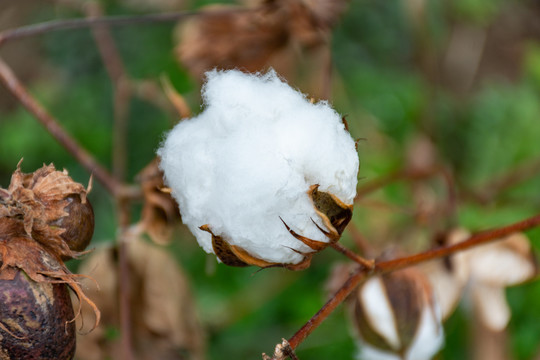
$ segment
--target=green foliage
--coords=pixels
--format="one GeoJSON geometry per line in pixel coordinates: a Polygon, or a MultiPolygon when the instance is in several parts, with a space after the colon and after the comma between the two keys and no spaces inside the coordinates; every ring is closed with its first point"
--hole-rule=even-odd
{"type": "MultiPolygon", "coordinates": [[[[427,74],[419,57],[442,57],[452,23],[489,26],[516,1],[460,0],[449,3],[439,0],[426,1],[426,26],[419,30],[406,11],[403,1],[358,0],[351,2],[350,8],[333,34],[332,47],[335,70],[335,104],[347,117],[353,137],[366,137],[358,145],[361,162],[360,185],[400,168],[405,164],[408,143],[418,135],[426,136],[435,143],[437,161],[452,168],[458,184],[464,190],[479,190],[493,179],[538,158],[540,133],[540,46],[536,38],[525,42],[522,75],[518,79],[480,78],[467,93],[459,93],[447,88],[441,78],[427,74]]],[[[274,268],[258,272],[253,268],[239,269],[218,265],[197,246],[193,237],[184,229],[177,234],[172,250],[189,275],[203,321],[209,326],[209,359],[236,359],[259,358],[262,351],[269,353],[282,337],[289,337],[322,306],[327,296],[323,290],[333,262],[344,259],[328,250],[314,258],[314,266],[300,274],[274,268]]],[[[52,113],[75,139],[109,169],[112,164],[114,103],[112,85],[89,30],[51,32],[42,37],[41,57],[48,70],[28,83],[30,92],[52,113]]],[[[156,81],[163,75],[168,77],[179,92],[187,96],[193,110],[198,110],[198,85],[174,59],[173,23],[119,27],[112,32],[129,76],[136,80],[150,79],[156,81]]],[[[19,160],[24,157],[23,170],[28,172],[53,161],[58,168],[66,167],[77,181],[86,183],[89,175],[24,109],[0,109],[0,185],[7,186],[10,175],[19,160]]],[[[537,175],[504,191],[490,205],[462,202],[456,218],[461,226],[475,230],[503,225],[529,216],[540,209],[540,177],[537,175]]],[[[152,159],[163,134],[175,119],[145,100],[135,99],[130,104],[127,163],[129,182],[152,159]]],[[[509,328],[513,355],[518,359],[529,359],[538,354],[540,284],[535,282],[510,289],[507,295],[514,315],[509,328]]],[[[342,309],[332,315],[298,350],[300,359],[352,359],[357,350],[342,309]]],[[[395,234],[404,234],[415,224],[410,213],[379,213],[362,202],[356,205],[353,222],[368,233],[378,230],[383,219],[395,234]]],[[[439,359],[467,359],[469,331],[467,309],[459,309],[446,324],[446,345],[439,359]]],[[[112,241],[116,234],[114,203],[97,183],[91,197],[96,214],[95,241],[112,241]]],[[[411,205],[411,186],[398,182],[377,193],[375,199],[400,209],[411,205]]],[[[113,0],[104,2],[108,14],[129,14],[130,10],[113,0]]],[[[540,249],[540,229],[528,232],[536,249],[540,249]]],[[[57,15],[51,11],[32,17],[32,21],[52,19],[57,15]]],[[[62,17],[81,16],[70,11],[60,12],[62,17]]],[[[118,337],[117,329],[109,329],[108,336],[118,337]]],[[[212,2],[206,1],[193,2],[194,8],[212,2]]],[[[343,243],[352,248],[352,241],[345,235],[343,243]]],[[[422,230],[431,230],[428,224],[422,224],[422,230]]]]}

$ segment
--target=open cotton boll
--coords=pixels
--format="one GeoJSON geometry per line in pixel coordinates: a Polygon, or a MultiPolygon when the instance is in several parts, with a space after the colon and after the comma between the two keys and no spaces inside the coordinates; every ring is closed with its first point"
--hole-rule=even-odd
{"type": "Polygon", "coordinates": [[[349,219],[356,188],[359,163],[354,142],[344,125],[340,116],[325,102],[313,104],[302,94],[284,83],[273,70],[261,75],[246,74],[239,71],[209,71],[203,90],[204,111],[196,117],[182,121],[169,133],[158,152],[166,181],[179,205],[183,220],[194,234],[205,251],[217,254],[219,259],[230,265],[249,265],[269,266],[279,264],[298,264],[309,260],[310,253],[320,248],[314,244],[336,241],[349,219]],[[326,207],[339,214],[341,208],[347,219],[335,219],[325,215],[326,207]]]}
{"type": "Polygon", "coordinates": [[[443,344],[444,336],[440,311],[434,295],[433,290],[424,274],[413,268],[409,268],[380,276],[372,277],[360,286],[353,301],[351,316],[356,327],[360,350],[357,359],[362,360],[429,360],[437,353],[443,344]]]}

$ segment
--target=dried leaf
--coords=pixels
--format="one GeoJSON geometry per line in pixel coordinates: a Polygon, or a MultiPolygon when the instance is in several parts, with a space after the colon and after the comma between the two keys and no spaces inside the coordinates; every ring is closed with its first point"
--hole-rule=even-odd
{"type": "Polygon", "coordinates": [[[177,112],[181,119],[185,118],[189,118],[191,115],[191,111],[186,101],[182,95],[176,91],[170,80],[167,76],[161,76],[160,78],[163,89],[169,101],[177,112]]]}
{"type": "Polygon", "coordinates": [[[144,203],[142,211],[140,224],[142,227],[142,231],[147,233],[152,240],[158,244],[169,244],[174,226],[179,223],[180,217],[178,206],[170,194],[161,190],[164,188],[163,179],[163,174],[158,166],[158,159],[156,158],[138,174],[137,180],[141,185],[143,191],[144,203]]]}
{"type": "MultiPolygon", "coordinates": [[[[149,360],[154,359],[191,359],[195,360],[204,359],[204,337],[197,317],[188,282],[175,260],[163,249],[148,243],[139,238],[132,238],[126,244],[131,280],[126,288],[130,289],[132,330],[133,342],[137,359],[149,360]]],[[[115,247],[95,251],[81,266],[80,271],[91,276],[100,284],[101,290],[94,293],[99,294],[98,305],[102,307],[103,319],[102,323],[92,334],[80,336],[78,342],[77,357],[81,360],[95,360],[108,358],[119,358],[121,350],[118,342],[107,337],[107,329],[119,329],[117,254],[115,247]]],[[[87,314],[87,309],[83,309],[83,314],[87,314]]]]}

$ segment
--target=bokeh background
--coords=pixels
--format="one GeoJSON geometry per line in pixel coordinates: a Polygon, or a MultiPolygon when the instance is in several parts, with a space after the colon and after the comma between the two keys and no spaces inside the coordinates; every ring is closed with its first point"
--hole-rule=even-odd
{"type": "MultiPolygon", "coordinates": [[[[458,225],[474,231],[507,224],[540,212],[540,1],[529,0],[352,0],[319,42],[307,45],[300,40],[291,39],[285,71],[291,85],[318,99],[330,93],[329,102],[346,117],[352,137],[357,138],[361,164],[359,186],[415,164],[436,164],[452,173],[456,208],[451,213],[443,211],[448,189],[437,175],[416,186],[410,179],[394,182],[360,199],[355,206],[354,223],[377,253],[393,245],[412,252],[427,248],[434,233],[458,225]]],[[[207,359],[255,359],[263,352],[271,353],[275,344],[295,333],[322,305],[328,297],[327,285],[334,266],[347,259],[329,249],[316,256],[310,269],[298,273],[280,269],[231,268],[218,264],[198,247],[193,236],[183,226],[176,226],[172,242],[164,247],[185,271],[205,334],[207,359]]],[[[35,96],[83,146],[108,168],[113,168],[115,102],[113,85],[92,33],[87,29],[52,32],[8,42],[0,48],[0,54],[35,96]]],[[[129,102],[125,181],[130,182],[153,159],[164,132],[180,119],[164,94],[161,79],[168,78],[176,92],[182,95],[194,114],[200,112],[200,79],[177,57],[178,23],[168,22],[118,26],[110,29],[127,75],[137,89],[129,102]]],[[[74,179],[85,184],[90,176],[4,88],[0,85],[0,186],[7,187],[11,173],[23,157],[22,170],[29,173],[47,162],[68,170],[74,179]]],[[[512,359],[540,359],[540,283],[534,281],[506,290],[513,317],[503,338],[512,359]]],[[[84,17],[89,1],[0,0],[0,30],[52,20],[84,17]]],[[[300,359],[353,359],[356,350],[350,322],[342,306],[300,346],[297,353],[300,359]]],[[[445,324],[446,344],[437,359],[472,359],[475,345],[474,326],[465,301],[445,324]]],[[[105,0],[97,2],[104,15],[131,15],[199,9],[212,1],[180,0],[105,0]]],[[[98,248],[113,243],[117,232],[116,203],[98,182],[90,196],[97,217],[93,245],[98,248]]],[[[535,249],[540,245],[540,230],[527,232],[535,249]]],[[[132,206],[132,222],[139,220],[142,204],[132,206]]],[[[346,231],[341,243],[354,249],[354,241],[346,231]]],[[[118,329],[110,328],[109,341],[118,341],[118,329]]],[[[75,271],[79,263],[73,260],[70,266],[75,271]]],[[[329,1],[313,1],[315,7],[329,1]]]]}

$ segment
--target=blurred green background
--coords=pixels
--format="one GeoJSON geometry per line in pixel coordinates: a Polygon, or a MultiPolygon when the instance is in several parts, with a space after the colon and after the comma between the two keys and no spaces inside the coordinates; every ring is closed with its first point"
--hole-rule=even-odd
{"type": "MultiPolygon", "coordinates": [[[[397,244],[414,251],[428,246],[428,236],[445,225],[456,224],[474,230],[504,225],[540,212],[540,1],[530,0],[353,0],[332,34],[332,104],[341,113],[346,114],[352,137],[366,139],[358,144],[361,165],[359,185],[409,165],[411,149],[418,139],[429,139],[435,163],[450,169],[455,178],[458,200],[456,216],[433,223],[419,221],[410,212],[415,197],[408,182],[393,183],[356,204],[354,222],[379,251],[389,244],[397,244]],[[520,167],[529,167],[532,174],[506,188],[493,190],[486,184],[518,171],[520,167]]],[[[208,359],[259,359],[261,352],[271,353],[275,344],[292,335],[321,307],[328,295],[324,287],[334,264],[347,260],[329,249],[316,256],[310,269],[298,273],[279,269],[229,268],[218,264],[201,250],[187,229],[179,228],[170,249],[189,276],[201,318],[208,334],[208,359]]],[[[54,32],[10,42],[0,47],[0,54],[12,67],[31,92],[89,152],[108,168],[112,167],[113,139],[113,87],[89,30],[71,30],[54,32]]],[[[118,27],[111,30],[130,79],[159,81],[160,76],[168,76],[176,90],[185,97],[194,113],[200,111],[199,84],[175,58],[173,31],[176,24],[172,22],[118,27]]],[[[0,86],[0,186],[8,187],[10,175],[22,157],[22,170],[29,173],[47,162],[68,170],[74,179],[86,184],[89,174],[0,86]]],[[[152,160],[163,135],[177,119],[151,102],[132,98],[127,133],[127,181],[132,182],[136,174],[152,160]]],[[[513,315],[508,331],[510,351],[515,359],[537,359],[540,355],[540,283],[532,282],[506,291],[513,315]]],[[[341,307],[301,345],[297,353],[300,359],[352,359],[356,351],[350,323],[341,307]]],[[[82,17],[80,12],[60,2],[0,0],[0,29],[63,18],[82,17]]],[[[446,324],[446,344],[438,359],[470,359],[472,337],[466,308],[459,308],[446,324]]],[[[96,215],[95,245],[113,241],[116,234],[115,203],[97,182],[90,196],[96,215]]],[[[170,10],[155,4],[147,6],[119,0],[106,0],[100,1],[107,15],[140,14],[170,10]]],[[[426,183],[438,204],[445,201],[445,189],[438,181],[426,183]]],[[[178,2],[177,9],[195,9],[211,1],[178,2]]],[[[527,232],[535,249],[539,246],[540,230],[527,232]]],[[[354,249],[353,242],[346,231],[342,243],[354,249]]],[[[133,208],[133,221],[137,220],[140,207],[133,208]]]]}

